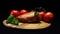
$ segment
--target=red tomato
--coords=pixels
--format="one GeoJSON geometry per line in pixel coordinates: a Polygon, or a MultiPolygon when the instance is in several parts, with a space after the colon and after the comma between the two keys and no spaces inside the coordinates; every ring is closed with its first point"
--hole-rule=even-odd
{"type": "Polygon", "coordinates": [[[42,11],[38,13],[40,14],[39,15],[43,17],[45,14],[45,13],[46,12],[42,11]]]}
{"type": "Polygon", "coordinates": [[[45,12],[44,11],[40,11],[42,12],[39,12],[39,19],[42,20],[43,20],[44,14],[45,16],[45,12]]]}
{"type": "Polygon", "coordinates": [[[20,15],[19,14],[19,11],[15,10],[12,10],[11,13],[11,15],[16,16],[20,15]]]}
{"type": "Polygon", "coordinates": [[[18,13],[20,13],[20,15],[27,13],[27,10],[22,10],[18,13]]]}
{"type": "Polygon", "coordinates": [[[53,13],[49,12],[47,12],[44,16],[44,21],[48,21],[47,22],[52,20],[54,16],[53,13]]]}

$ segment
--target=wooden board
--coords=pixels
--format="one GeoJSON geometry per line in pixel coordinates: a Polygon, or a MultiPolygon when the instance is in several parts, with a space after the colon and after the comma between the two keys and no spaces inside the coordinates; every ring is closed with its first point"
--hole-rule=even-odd
{"type": "Polygon", "coordinates": [[[4,25],[8,27],[14,28],[25,29],[43,29],[48,27],[52,24],[51,23],[47,23],[43,21],[39,21],[42,23],[33,24],[27,23],[19,23],[19,25],[7,24],[5,19],[3,22],[3,26],[4,25]]]}

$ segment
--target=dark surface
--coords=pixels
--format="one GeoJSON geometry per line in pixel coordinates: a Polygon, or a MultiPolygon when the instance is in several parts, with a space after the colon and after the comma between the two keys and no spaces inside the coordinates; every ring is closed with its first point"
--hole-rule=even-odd
{"type": "Polygon", "coordinates": [[[1,7],[0,7],[2,11],[0,11],[0,17],[1,17],[1,20],[0,20],[0,34],[11,34],[12,32],[13,34],[18,34],[18,33],[23,34],[24,33],[24,34],[28,34],[31,33],[31,34],[37,34],[40,33],[40,34],[44,33],[44,34],[53,34],[53,33],[57,33],[60,32],[59,26],[60,27],[59,19],[60,19],[59,17],[60,17],[59,15],[59,10],[58,9],[59,9],[59,1],[52,1],[50,0],[50,1],[31,1],[29,2],[29,0],[23,1],[22,0],[21,1],[15,1],[15,2],[14,1],[0,1],[1,2],[1,7]],[[7,17],[9,16],[11,10],[15,9],[20,10],[20,9],[27,9],[28,10],[34,9],[35,7],[40,7],[41,6],[44,7],[47,10],[47,13],[48,11],[53,10],[53,11],[50,12],[53,12],[55,16],[55,19],[53,20],[51,27],[45,29],[42,29],[42,30],[23,30],[23,29],[12,29],[12,28],[8,28],[6,27],[2,24],[3,20],[7,19],[7,17]],[[28,2],[29,2],[29,3],[28,2]]]}

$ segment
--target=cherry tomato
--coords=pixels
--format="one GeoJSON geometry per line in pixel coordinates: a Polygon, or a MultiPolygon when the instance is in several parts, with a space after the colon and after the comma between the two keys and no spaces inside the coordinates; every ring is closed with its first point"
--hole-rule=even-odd
{"type": "Polygon", "coordinates": [[[52,12],[47,12],[44,16],[44,21],[48,22],[52,20],[54,16],[52,12]]]}
{"type": "Polygon", "coordinates": [[[12,10],[11,13],[11,15],[16,16],[20,15],[19,14],[19,11],[17,10],[12,10]]]}
{"type": "Polygon", "coordinates": [[[39,12],[39,15],[43,17],[45,13],[46,12],[43,11],[39,12]]]}
{"type": "Polygon", "coordinates": [[[44,14],[45,16],[45,12],[44,11],[40,11],[42,12],[39,12],[39,19],[42,20],[43,20],[44,14]]]}
{"type": "Polygon", "coordinates": [[[20,15],[27,13],[27,10],[23,10],[25,9],[21,10],[20,13],[19,11],[20,15]]]}

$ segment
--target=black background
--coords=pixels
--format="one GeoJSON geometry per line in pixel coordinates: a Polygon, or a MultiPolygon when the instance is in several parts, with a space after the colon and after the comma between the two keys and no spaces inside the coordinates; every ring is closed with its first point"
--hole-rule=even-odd
{"type": "Polygon", "coordinates": [[[60,19],[59,16],[60,18],[59,12],[60,14],[59,9],[59,1],[48,0],[44,1],[39,0],[33,1],[35,0],[23,0],[25,1],[21,0],[17,1],[18,0],[14,1],[16,0],[12,1],[14,0],[10,1],[12,0],[8,1],[2,1],[4,0],[0,1],[1,2],[0,5],[0,10],[1,8],[0,15],[0,33],[5,34],[9,34],[13,33],[14,34],[19,34],[17,33],[24,34],[22,33],[27,34],[27,33],[30,34],[39,34],[37,33],[44,34],[48,34],[59,33],[60,31],[59,26],[60,28],[60,26],[59,23],[60,25],[59,20],[60,19]],[[15,9],[18,10],[25,9],[30,10],[35,8],[36,7],[40,7],[41,6],[47,10],[47,12],[51,10],[52,10],[54,11],[50,11],[54,13],[55,18],[52,23],[52,25],[48,28],[40,30],[28,30],[16,29],[9,28],[5,27],[2,23],[5,18],[6,20],[9,15],[11,10],[15,9]]]}

